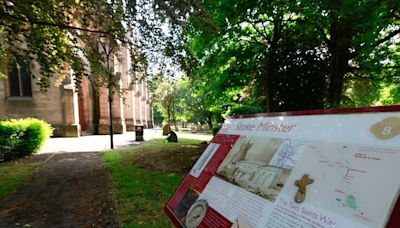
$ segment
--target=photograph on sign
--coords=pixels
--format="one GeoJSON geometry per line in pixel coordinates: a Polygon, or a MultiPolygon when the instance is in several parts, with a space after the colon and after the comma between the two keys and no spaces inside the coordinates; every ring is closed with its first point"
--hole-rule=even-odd
{"type": "Polygon", "coordinates": [[[217,171],[218,176],[249,191],[261,196],[274,202],[276,197],[284,185],[289,175],[292,168],[296,163],[305,147],[306,142],[286,139],[272,138],[255,137],[241,136],[227,156],[227,157],[222,163],[217,171]]]}
{"type": "Polygon", "coordinates": [[[174,212],[181,222],[184,224],[186,223],[186,218],[189,210],[199,197],[199,193],[192,189],[189,189],[186,193],[182,200],[179,203],[174,212]]]}
{"type": "Polygon", "coordinates": [[[200,199],[201,200],[197,200],[190,208],[187,213],[184,224],[186,225],[186,228],[196,228],[199,226],[206,215],[208,208],[208,204],[206,200],[200,199]]]}
{"type": "Polygon", "coordinates": [[[208,162],[212,157],[217,150],[219,146],[218,144],[210,143],[206,149],[202,154],[195,164],[191,170],[190,174],[195,177],[198,177],[201,173],[205,167],[208,162]]]}

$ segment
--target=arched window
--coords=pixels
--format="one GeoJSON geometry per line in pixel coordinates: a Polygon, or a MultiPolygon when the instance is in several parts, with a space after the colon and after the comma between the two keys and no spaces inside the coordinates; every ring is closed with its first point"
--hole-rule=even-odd
{"type": "Polygon", "coordinates": [[[31,97],[32,95],[31,82],[31,76],[29,66],[28,64],[18,60],[14,61],[10,69],[8,76],[10,92],[10,96],[13,97],[31,97]]]}

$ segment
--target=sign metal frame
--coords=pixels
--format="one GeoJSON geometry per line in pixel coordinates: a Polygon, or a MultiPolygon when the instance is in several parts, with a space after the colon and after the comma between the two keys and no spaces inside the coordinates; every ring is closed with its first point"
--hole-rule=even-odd
{"type": "MultiPolygon", "coordinates": [[[[360,108],[347,108],[333,109],[313,110],[299,111],[281,112],[265,113],[257,114],[237,115],[230,118],[232,120],[246,118],[278,117],[301,116],[324,115],[340,114],[341,115],[360,113],[375,113],[396,112],[400,112],[400,104],[395,106],[383,106],[360,108]]],[[[190,173],[188,173],[168,202],[165,207],[164,210],[173,223],[177,227],[184,227],[180,220],[174,212],[174,208],[171,208],[171,202],[180,194],[179,190],[183,188],[188,188],[188,185],[190,173]]],[[[400,196],[394,205],[391,215],[386,225],[389,228],[400,227],[400,216],[395,216],[400,214],[400,196]]],[[[222,134],[219,132],[213,139],[210,143],[218,143],[218,136],[222,134]]],[[[204,181],[209,182],[211,179],[211,177],[206,177],[210,179],[204,181]]],[[[222,164],[219,162],[218,166],[222,164]]],[[[228,148],[229,151],[232,148],[228,148]]]]}

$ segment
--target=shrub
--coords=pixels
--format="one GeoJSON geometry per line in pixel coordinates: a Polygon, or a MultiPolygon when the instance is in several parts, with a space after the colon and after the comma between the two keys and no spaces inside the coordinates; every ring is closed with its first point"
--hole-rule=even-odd
{"type": "Polygon", "coordinates": [[[52,135],[53,131],[51,125],[41,120],[36,119],[32,118],[28,118],[24,119],[20,119],[0,120],[0,162],[9,160],[24,156],[38,151],[44,144],[48,138],[52,135]]]}
{"type": "Polygon", "coordinates": [[[223,125],[219,125],[217,126],[216,126],[212,128],[212,133],[214,137],[217,133],[218,133],[222,126],[223,125]]]}
{"type": "Polygon", "coordinates": [[[16,153],[15,148],[17,148],[21,143],[22,130],[18,128],[18,126],[14,125],[10,122],[8,121],[1,121],[0,124],[0,162],[10,160],[16,158],[18,154],[16,153]]]}

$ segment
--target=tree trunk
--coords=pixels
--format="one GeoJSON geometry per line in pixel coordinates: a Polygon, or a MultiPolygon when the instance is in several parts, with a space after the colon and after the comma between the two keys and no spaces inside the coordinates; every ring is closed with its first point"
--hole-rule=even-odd
{"type": "Polygon", "coordinates": [[[175,103],[173,98],[172,100],[172,118],[174,126],[175,131],[178,131],[178,128],[176,123],[175,112],[175,103]]]}
{"type": "Polygon", "coordinates": [[[348,63],[350,59],[350,55],[349,51],[351,47],[351,29],[346,26],[342,24],[332,23],[330,31],[331,38],[329,46],[329,50],[331,54],[331,67],[329,77],[328,91],[327,102],[332,106],[337,108],[340,104],[341,100],[344,81],[344,75],[349,71],[348,63]]]}
{"type": "Polygon", "coordinates": [[[276,63],[276,54],[278,47],[278,43],[281,38],[282,26],[282,21],[281,17],[277,17],[274,23],[274,28],[273,37],[270,43],[270,47],[268,48],[269,50],[266,55],[268,63],[267,64],[267,68],[263,83],[264,94],[266,97],[266,106],[267,112],[273,112],[273,95],[271,89],[271,81],[272,81],[276,63]]]}
{"type": "Polygon", "coordinates": [[[168,124],[171,128],[171,108],[170,104],[168,104],[167,109],[168,124]]]}
{"type": "Polygon", "coordinates": [[[212,119],[212,114],[208,114],[206,117],[206,121],[212,131],[213,128],[212,119]]]}
{"type": "Polygon", "coordinates": [[[273,110],[273,106],[272,104],[273,100],[273,96],[271,92],[271,80],[273,72],[274,66],[274,55],[271,50],[271,52],[267,54],[267,58],[268,62],[266,74],[264,78],[263,85],[264,90],[264,94],[266,97],[266,112],[272,112],[273,110]]]}
{"type": "Polygon", "coordinates": [[[99,134],[99,128],[100,110],[100,104],[98,92],[99,91],[97,87],[96,89],[92,83],[91,89],[93,102],[92,105],[93,111],[92,115],[93,133],[94,134],[96,135],[99,134]]]}

